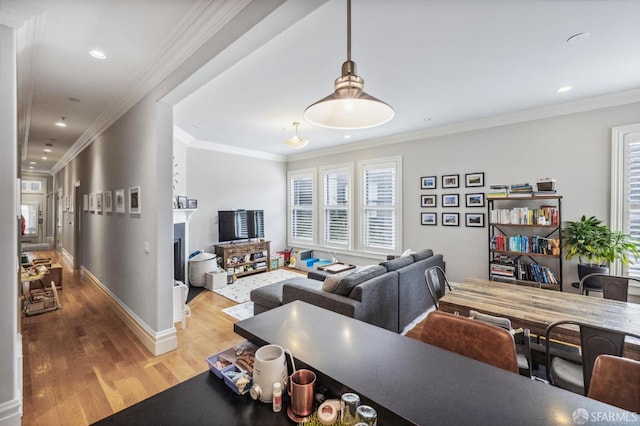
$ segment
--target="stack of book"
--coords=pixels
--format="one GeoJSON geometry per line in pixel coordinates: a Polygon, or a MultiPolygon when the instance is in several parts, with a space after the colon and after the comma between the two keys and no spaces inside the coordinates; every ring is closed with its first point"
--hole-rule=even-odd
{"type": "Polygon", "coordinates": [[[493,184],[495,185],[490,185],[487,195],[488,198],[506,198],[508,194],[509,185],[499,184],[493,184]]]}
{"type": "Polygon", "coordinates": [[[529,197],[533,195],[533,186],[529,183],[523,183],[519,184],[511,184],[509,191],[509,197],[529,197]]]}

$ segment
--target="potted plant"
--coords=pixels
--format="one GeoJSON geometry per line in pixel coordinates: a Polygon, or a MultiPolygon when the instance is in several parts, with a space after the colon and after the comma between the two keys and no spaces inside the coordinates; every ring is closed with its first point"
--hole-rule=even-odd
{"type": "Polygon", "coordinates": [[[565,258],[569,260],[578,255],[578,274],[580,279],[591,273],[609,273],[608,263],[609,264],[619,259],[625,265],[630,262],[629,255],[633,255],[637,259],[639,253],[636,246],[637,242],[630,235],[618,230],[613,231],[594,216],[587,218],[583,215],[579,221],[566,221],[562,231],[563,245],[565,252],[565,258]],[[586,260],[585,264],[582,259],[586,260]]]}

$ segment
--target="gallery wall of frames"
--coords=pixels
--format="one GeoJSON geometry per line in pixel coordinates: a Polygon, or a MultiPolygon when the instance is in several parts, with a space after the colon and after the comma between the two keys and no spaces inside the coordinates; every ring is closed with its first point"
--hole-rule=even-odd
{"type": "Polygon", "coordinates": [[[460,208],[464,207],[464,223],[466,227],[485,228],[485,211],[473,211],[473,209],[485,208],[485,175],[483,171],[463,174],[452,174],[437,176],[425,176],[420,178],[420,187],[422,191],[420,197],[420,207],[426,211],[420,211],[420,224],[427,226],[460,226],[461,214],[460,208]],[[460,182],[462,175],[465,182],[460,182]]]}

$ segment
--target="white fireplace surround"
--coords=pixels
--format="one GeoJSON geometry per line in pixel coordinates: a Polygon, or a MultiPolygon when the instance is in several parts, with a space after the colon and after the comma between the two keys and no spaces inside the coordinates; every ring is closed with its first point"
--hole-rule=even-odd
{"type": "Polygon", "coordinates": [[[198,209],[173,209],[173,225],[178,224],[185,223],[185,234],[183,248],[184,252],[185,266],[185,281],[189,280],[188,279],[188,275],[189,243],[189,222],[192,216],[198,209]]]}

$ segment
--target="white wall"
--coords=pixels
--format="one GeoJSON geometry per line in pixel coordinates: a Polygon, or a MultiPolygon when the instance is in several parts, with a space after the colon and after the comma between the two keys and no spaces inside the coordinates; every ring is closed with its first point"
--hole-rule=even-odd
{"type": "Polygon", "coordinates": [[[265,238],[271,241],[271,249],[272,255],[277,251],[285,248],[286,224],[286,162],[245,156],[196,148],[187,148],[187,167],[188,197],[198,199],[198,211],[192,216],[189,226],[190,232],[189,239],[190,243],[189,252],[202,249],[213,253],[213,244],[218,243],[218,232],[217,211],[237,209],[263,209],[265,216],[265,238]]]}
{"type": "MultiPolygon", "coordinates": [[[[464,212],[486,212],[486,209],[468,209],[464,207],[464,194],[472,192],[486,192],[490,183],[535,182],[536,178],[551,177],[556,179],[558,192],[563,196],[563,220],[575,220],[583,214],[597,216],[605,221],[609,221],[610,179],[610,129],[614,126],[640,122],[640,105],[639,103],[466,132],[403,143],[370,148],[290,162],[288,168],[293,170],[328,164],[398,155],[403,156],[403,204],[402,211],[404,248],[418,249],[429,248],[444,255],[449,276],[454,282],[470,277],[487,277],[488,265],[488,228],[468,228],[464,226],[464,212]],[[485,188],[460,188],[453,190],[442,190],[440,178],[437,190],[420,190],[421,176],[459,174],[463,183],[464,173],[485,172],[485,188]],[[441,212],[460,212],[461,227],[441,227],[441,212]],[[444,193],[460,193],[461,208],[442,208],[440,195],[444,193]],[[435,210],[438,214],[438,226],[420,226],[420,211],[435,210]],[[420,208],[420,194],[438,194],[438,209],[424,209],[420,208]]],[[[575,261],[564,262],[563,289],[570,287],[570,282],[576,280],[575,261]]]]}
{"type": "Polygon", "coordinates": [[[0,426],[20,425],[22,410],[22,355],[21,338],[18,327],[18,287],[17,279],[18,253],[18,217],[17,186],[16,182],[18,157],[17,128],[16,34],[12,28],[0,24],[0,141],[2,139],[0,161],[0,180],[2,184],[3,201],[0,206],[0,269],[0,341],[0,426]]]}

